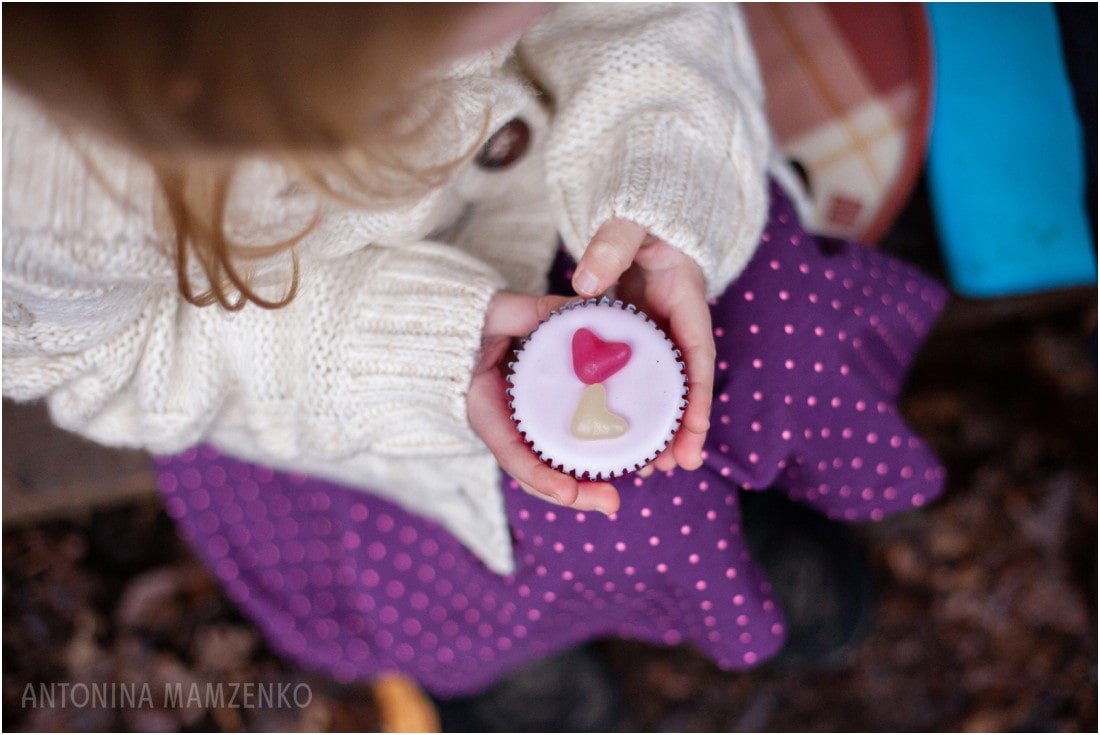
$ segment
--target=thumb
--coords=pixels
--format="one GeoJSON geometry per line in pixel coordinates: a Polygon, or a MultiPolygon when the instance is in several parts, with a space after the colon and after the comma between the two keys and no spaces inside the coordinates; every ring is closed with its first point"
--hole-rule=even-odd
{"type": "Polygon", "coordinates": [[[645,227],[624,219],[614,218],[603,224],[596,232],[577,265],[572,282],[573,287],[579,295],[586,297],[598,296],[614,285],[633,262],[637,251],[645,243],[648,233],[645,227]]]}

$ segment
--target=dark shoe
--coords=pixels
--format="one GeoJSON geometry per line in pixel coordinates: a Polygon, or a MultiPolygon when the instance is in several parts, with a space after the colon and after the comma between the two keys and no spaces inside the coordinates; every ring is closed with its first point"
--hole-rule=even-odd
{"type": "Polygon", "coordinates": [[[828,666],[841,662],[869,629],[873,597],[874,579],[864,551],[845,526],[775,491],[742,493],[742,529],[753,558],[769,579],[787,617],[788,633],[786,646],[772,662],[773,666],[828,666]]]}
{"type": "Polygon", "coordinates": [[[530,664],[514,672],[480,695],[460,699],[436,700],[443,732],[612,732],[619,726],[624,712],[622,697],[611,671],[602,659],[589,648],[577,648],[547,659],[530,664]]]}

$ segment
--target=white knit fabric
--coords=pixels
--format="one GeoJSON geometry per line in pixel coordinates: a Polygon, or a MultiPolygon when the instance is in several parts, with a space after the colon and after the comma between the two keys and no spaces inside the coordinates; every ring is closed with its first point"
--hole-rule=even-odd
{"type": "MultiPolygon", "coordinates": [[[[3,395],[18,400],[46,399],[57,424],[105,444],[171,453],[205,440],[243,458],[333,479],[380,495],[444,524],[497,572],[513,568],[496,462],[466,421],[466,396],[488,301],[498,289],[540,293],[560,236],[577,257],[600,225],[613,215],[635,220],[697,259],[707,273],[710,296],[719,293],[739,273],[753,251],[766,216],[766,181],[773,151],[765,123],[760,79],[739,11],[732,5],[559,5],[515,46],[513,54],[489,53],[455,67],[454,76],[469,80],[469,110],[492,109],[492,130],[518,114],[532,126],[532,148],[515,166],[496,172],[463,165],[446,185],[413,206],[368,213],[320,198],[274,162],[255,160],[243,168],[230,197],[231,233],[247,242],[270,243],[298,231],[320,207],[322,222],[297,246],[302,265],[300,293],[288,307],[272,311],[249,307],[237,313],[189,306],[179,295],[164,215],[147,166],[103,141],[67,138],[23,96],[5,84],[3,118],[3,395]]],[[[276,298],[288,280],[285,256],[267,264],[259,276],[276,298]]],[[[483,134],[483,117],[474,114],[457,141],[467,147],[483,134]]]]}

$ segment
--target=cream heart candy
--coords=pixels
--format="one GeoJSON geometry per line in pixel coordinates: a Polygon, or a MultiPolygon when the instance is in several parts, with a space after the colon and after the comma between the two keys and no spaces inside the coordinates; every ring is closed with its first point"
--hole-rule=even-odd
{"type": "Polygon", "coordinates": [[[627,432],[628,425],[625,419],[610,412],[607,407],[607,395],[602,383],[587,385],[582,393],[581,398],[575,411],[570,426],[570,430],[574,437],[585,440],[597,440],[615,438],[627,432]]]}

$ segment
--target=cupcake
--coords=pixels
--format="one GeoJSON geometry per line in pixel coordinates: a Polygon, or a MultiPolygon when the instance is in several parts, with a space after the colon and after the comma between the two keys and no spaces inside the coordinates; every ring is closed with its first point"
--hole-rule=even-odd
{"type": "Polygon", "coordinates": [[[607,480],[635,471],[650,463],[672,440],[686,406],[687,382],[679,351],[659,327],[635,307],[606,299],[590,299],[566,306],[538,326],[518,347],[508,375],[511,415],[526,443],[547,465],[580,479],[607,480]]]}

